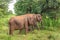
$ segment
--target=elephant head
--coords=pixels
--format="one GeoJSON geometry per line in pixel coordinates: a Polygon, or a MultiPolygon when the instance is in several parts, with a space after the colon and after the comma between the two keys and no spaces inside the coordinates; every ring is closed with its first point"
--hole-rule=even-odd
{"type": "Polygon", "coordinates": [[[43,21],[42,20],[42,16],[40,14],[36,14],[36,20],[39,22],[43,21]]]}

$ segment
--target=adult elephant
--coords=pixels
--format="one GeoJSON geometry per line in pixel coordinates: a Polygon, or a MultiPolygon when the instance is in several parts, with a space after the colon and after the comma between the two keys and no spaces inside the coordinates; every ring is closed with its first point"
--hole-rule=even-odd
{"type": "Polygon", "coordinates": [[[9,33],[10,35],[14,33],[12,32],[15,30],[22,30],[24,27],[27,35],[28,29],[28,21],[27,16],[23,15],[20,16],[18,16],[12,17],[9,21],[9,27],[10,25],[9,29],[9,33]]]}
{"type": "Polygon", "coordinates": [[[9,34],[13,34],[13,31],[17,29],[20,30],[22,30],[25,26],[26,34],[27,34],[29,28],[27,27],[29,26],[33,26],[32,28],[34,29],[34,27],[37,28],[38,28],[37,25],[37,21],[40,22],[41,20],[41,15],[39,14],[26,14],[24,15],[12,17],[9,21],[9,27],[10,25],[9,30],[9,34]]]}

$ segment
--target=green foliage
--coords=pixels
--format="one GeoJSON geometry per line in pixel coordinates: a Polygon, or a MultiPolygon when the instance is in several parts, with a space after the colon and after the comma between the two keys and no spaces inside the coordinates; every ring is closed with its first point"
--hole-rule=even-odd
{"type": "Polygon", "coordinates": [[[8,10],[10,11],[8,12],[9,14],[13,14],[12,10],[8,10]]]}
{"type": "Polygon", "coordinates": [[[37,13],[46,12],[47,10],[47,13],[49,9],[57,9],[58,7],[58,2],[55,0],[18,0],[15,4],[15,8],[14,8],[17,15],[27,13],[29,10],[31,14],[32,13],[37,13]]]}
{"type": "Polygon", "coordinates": [[[2,26],[3,28],[4,26],[7,27],[8,26],[8,22],[11,16],[15,16],[13,14],[9,14],[9,15],[4,16],[6,17],[0,18],[0,30],[2,26]]]}
{"type": "Polygon", "coordinates": [[[0,17],[5,17],[3,16],[7,15],[8,9],[8,4],[9,4],[11,0],[0,0],[0,17]]]}
{"type": "MultiPolygon", "coordinates": [[[[23,30],[19,35],[19,30],[15,30],[13,35],[11,36],[8,34],[9,30],[8,22],[11,17],[16,15],[11,14],[9,15],[8,15],[5,17],[0,19],[0,40],[60,40],[60,27],[56,26],[58,27],[52,27],[52,25],[54,25],[49,23],[51,22],[52,23],[53,22],[52,19],[51,20],[48,16],[44,17],[46,16],[43,17],[44,21],[45,22],[43,22],[45,26],[44,25],[45,29],[48,29],[46,30],[38,30],[30,31],[29,34],[28,32],[26,36],[23,32],[25,31],[23,30]],[[51,27],[49,27],[50,25],[51,27]]],[[[60,23],[60,18],[58,22],[60,23]]],[[[54,23],[55,23],[55,22],[54,21],[54,23]]],[[[59,25],[60,25],[60,24],[59,23],[59,25]]]]}
{"type": "Polygon", "coordinates": [[[39,3],[39,0],[18,0],[15,5],[15,11],[19,16],[19,14],[23,14],[27,12],[28,11],[30,11],[30,6],[31,8],[31,13],[35,13],[36,11],[40,12],[40,8],[41,10],[40,5],[42,3],[39,3]]]}
{"type": "Polygon", "coordinates": [[[60,20],[59,22],[60,18],[55,19],[50,17],[47,15],[44,16],[43,14],[43,16],[42,19],[43,17],[42,21],[42,25],[44,28],[45,29],[50,30],[54,30],[55,26],[57,28],[60,28],[60,20]]]}

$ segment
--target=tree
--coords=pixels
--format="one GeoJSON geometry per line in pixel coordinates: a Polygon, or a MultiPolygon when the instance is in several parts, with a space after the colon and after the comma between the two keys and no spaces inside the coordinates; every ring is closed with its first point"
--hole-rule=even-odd
{"type": "Polygon", "coordinates": [[[4,17],[5,14],[6,16],[8,9],[8,4],[9,4],[11,0],[0,0],[0,17],[4,17]]]}
{"type": "Polygon", "coordinates": [[[54,10],[58,8],[58,2],[55,0],[18,0],[15,4],[15,8],[14,6],[15,11],[18,15],[30,12],[31,13],[40,13],[45,12],[51,9],[53,9],[54,10]]]}
{"type": "Polygon", "coordinates": [[[38,12],[40,11],[40,7],[38,3],[39,0],[19,0],[15,3],[15,8],[14,9],[15,9],[15,12],[17,15],[24,14],[24,13],[28,13],[29,11],[30,13],[34,13],[38,11],[38,12]],[[39,10],[39,11],[38,10],[39,10]]]}

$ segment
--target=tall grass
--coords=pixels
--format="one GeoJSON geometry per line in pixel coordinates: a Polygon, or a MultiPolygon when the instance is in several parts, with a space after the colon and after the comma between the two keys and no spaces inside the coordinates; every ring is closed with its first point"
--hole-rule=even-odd
{"type": "Polygon", "coordinates": [[[53,19],[46,15],[42,17],[42,25],[43,23],[42,27],[43,25],[45,29],[50,30],[50,29],[53,30],[56,28],[60,28],[60,18],[56,19],[53,18],[53,19]]]}

